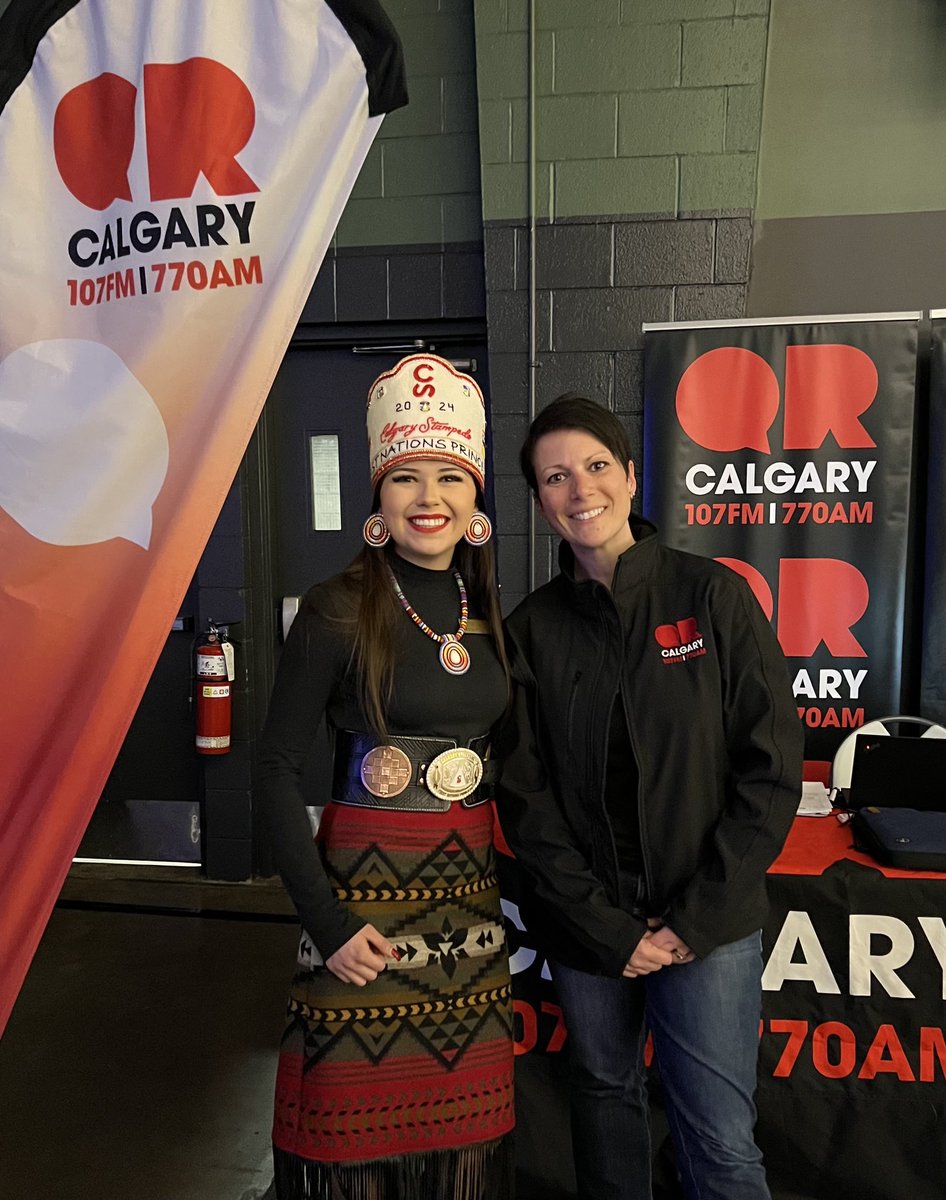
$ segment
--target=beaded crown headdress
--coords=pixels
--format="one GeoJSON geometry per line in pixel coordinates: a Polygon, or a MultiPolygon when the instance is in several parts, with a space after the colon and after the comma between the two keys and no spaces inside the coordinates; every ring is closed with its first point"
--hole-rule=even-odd
{"type": "Polygon", "coordinates": [[[472,377],[457,370],[446,360],[431,353],[418,353],[402,359],[389,371],[378,377],[369,390],[366,414],[372,489],[390,468],[418,458],[435,458],[454,462],[468,471],[482,489],[485,483],[485,448],[486,420],[484,399],[479,386],[472,377]]]}

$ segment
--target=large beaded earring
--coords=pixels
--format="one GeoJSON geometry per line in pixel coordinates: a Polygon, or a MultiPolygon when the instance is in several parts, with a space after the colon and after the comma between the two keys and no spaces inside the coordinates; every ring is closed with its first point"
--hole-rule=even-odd
{"type": "Polygon", "coordinates": [[[384,521],[383,515],[379,512],[371,515],[366,521],[363,528],[363,536],[366,543],[370,546],[379,548],[385,545],[390,537],[390,533],[384,521]]]}
{"type": "Polygon", "coordinates": [[[480,546],[486,543],[492,535],[492,526],[488,517],[478,510],[473,513],[463,537],[468,543],[474,546],[480,546]]]}

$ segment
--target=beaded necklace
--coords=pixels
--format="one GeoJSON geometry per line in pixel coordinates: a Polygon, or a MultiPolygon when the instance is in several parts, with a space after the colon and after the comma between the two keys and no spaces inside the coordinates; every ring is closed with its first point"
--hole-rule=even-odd
{"type": "Polygon", "coordinates": [[[439,661],[444,670],[453,675],[462,675],[469,669],[471,660],[467,650],[460,642],[467,628],[468,620],[468,602],[466,588],[459,573],[454,567],[453,574],[459,590],[461,606],[459,625],[456,634],[440,634],[430,628],[411,605],[404,594],[390,565],[385,564],[394,590],[404,610],[416,625],[429,637],[440,644],[439,661]]]}

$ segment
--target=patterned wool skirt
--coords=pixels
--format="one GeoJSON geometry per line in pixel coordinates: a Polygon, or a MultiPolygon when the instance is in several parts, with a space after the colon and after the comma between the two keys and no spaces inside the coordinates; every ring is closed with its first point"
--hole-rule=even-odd
{"type": "Polygon", "coordinates": [[[300,948],[300,969],[292,984],[277,1077],[273,1143],[278,1200],[499,1200],[511,1194],[513,1103],[511,992],[494,862],[492,805],[466,809],[455,803],[447,814],[387,811],[331,804],[324,813],[318,839],[337,897],[387,937],[402,953],[373,983],[361,988],[341,982],[325,968],[304,934],[300,948]]]}

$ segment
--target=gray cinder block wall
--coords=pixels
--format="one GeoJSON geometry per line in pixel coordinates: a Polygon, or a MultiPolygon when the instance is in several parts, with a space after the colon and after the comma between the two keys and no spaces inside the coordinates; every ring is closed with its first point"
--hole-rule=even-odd
{"type": "MultiPolygon", "coordinates": [[[[475,0],[488,325],[501,575],[507,612],[528,590],[528,498],[518,470],[517,452],[528,423],[530,369],[535,371],[536,411],[566,389],[582,391],[626,419],[635,445],[641,447],[643,394],[642,322],[741,317],[745,313],[768,17],[768,0],[594,0],[587,4],[542,0],[535,2],[536,362],[531,368],[528,355],[529,229],[529,6],[526,0],[475,0]]],[[[537,583],[550,577],[555,549],[540,519],[535,542],[537,583]]]]}

